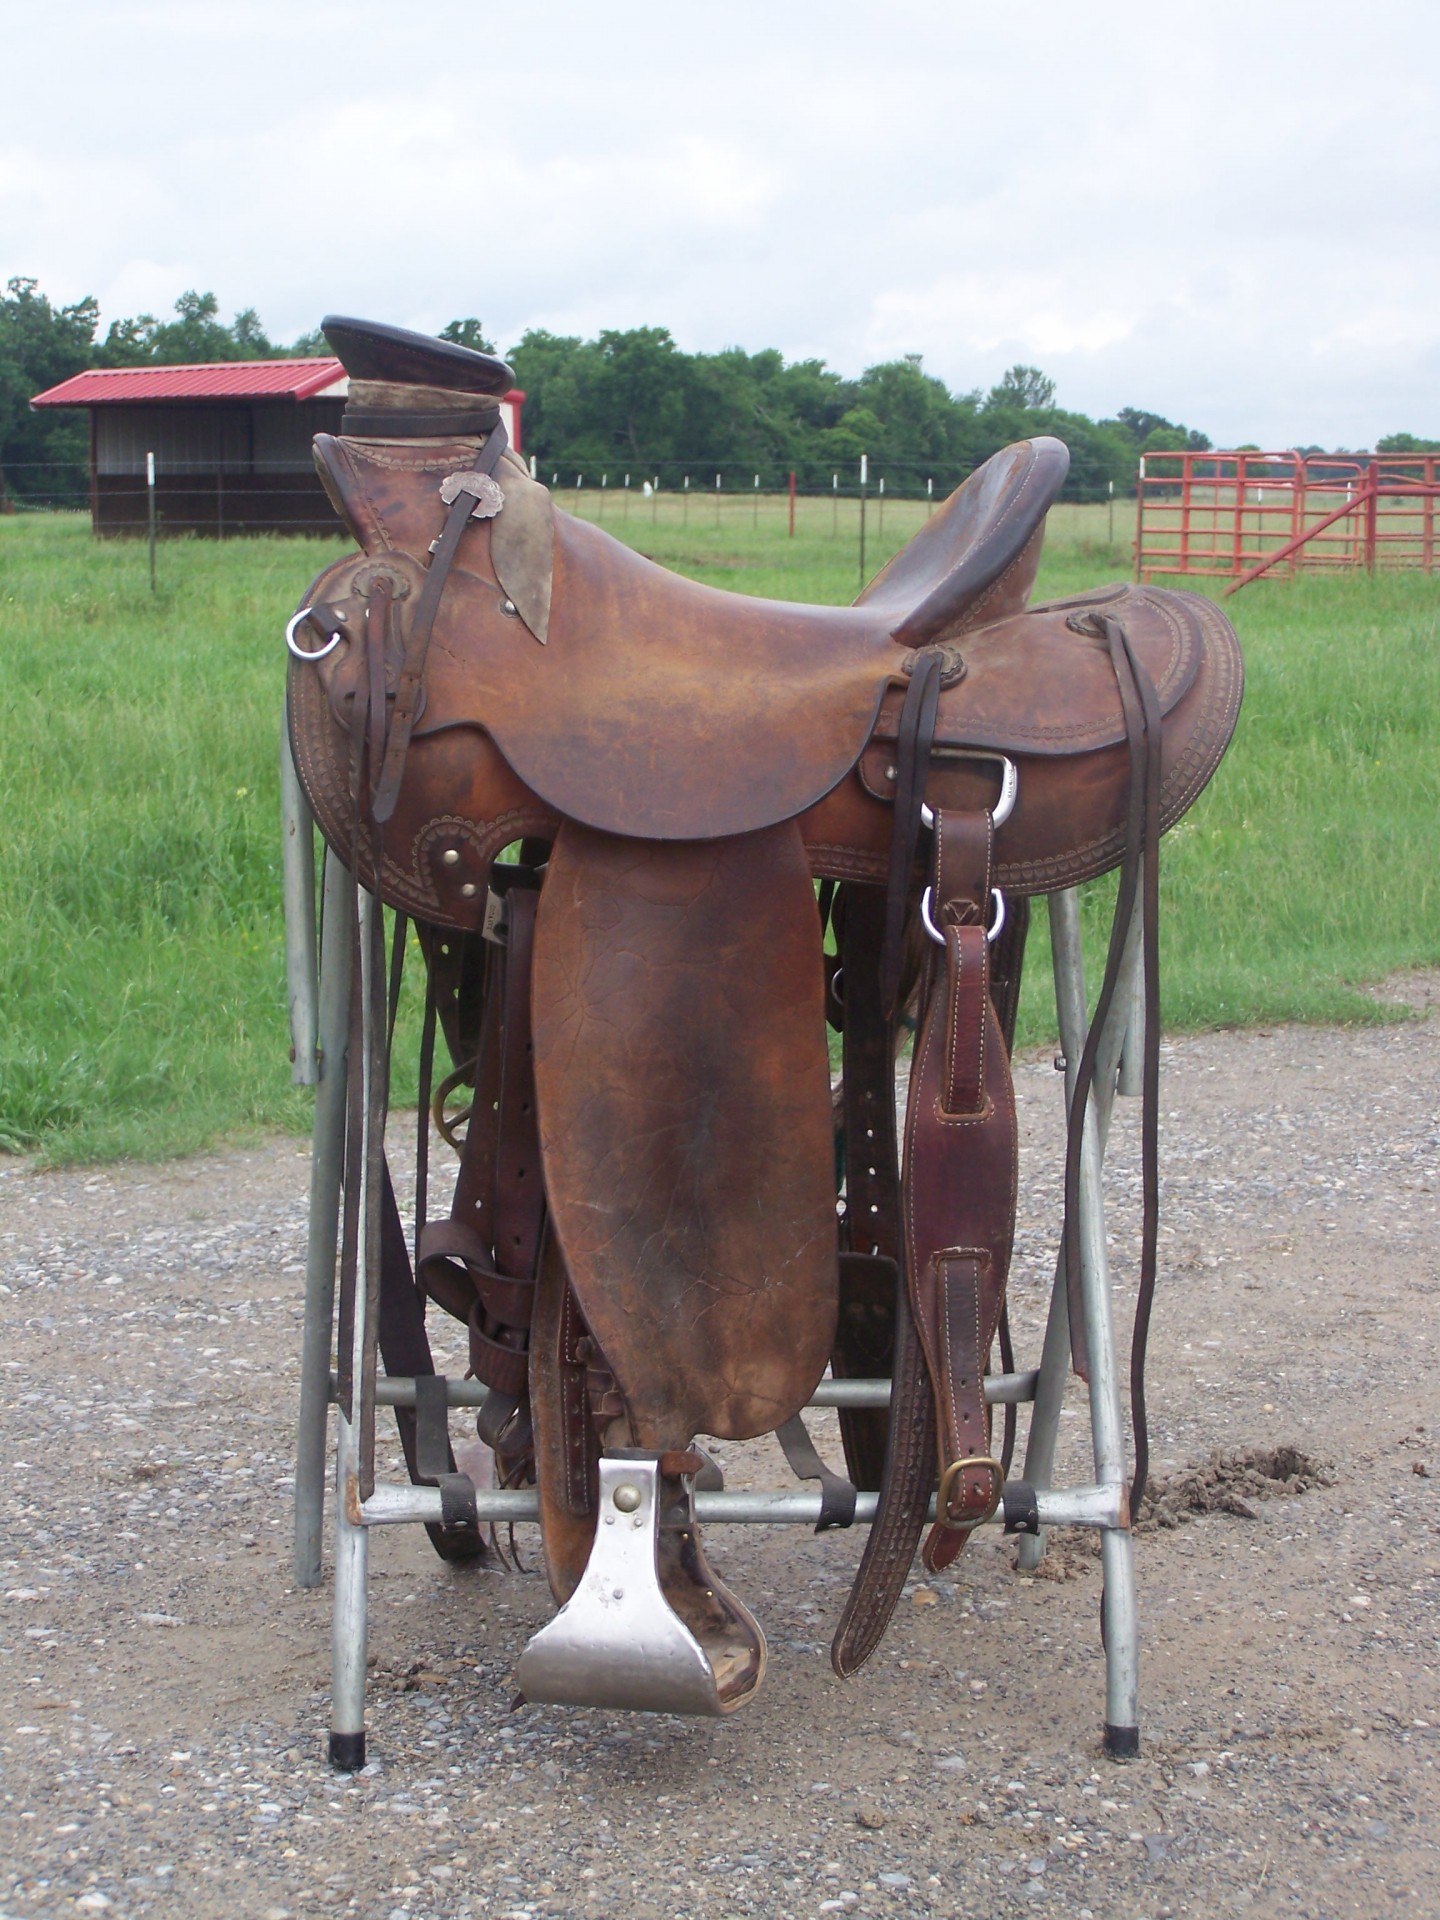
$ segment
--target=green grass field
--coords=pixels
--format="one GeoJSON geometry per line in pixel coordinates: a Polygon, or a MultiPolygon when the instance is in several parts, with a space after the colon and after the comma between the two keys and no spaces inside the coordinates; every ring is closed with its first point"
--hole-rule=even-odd
{"type": "MultiPolygon", "coordinates": [[[[60,1160],[185,1151],[248,1128],[307,1126],[310,1097],[289,1086],[278,865],[277,749],[285,616],[341,542],[259,539],[162,545],[157,595],[150,594],[144,544],[94,541],[78,515],[0,519],[0,1145],[60,1160]]],[[[1380,1017],[1355,987],[1398,968],[1440,962],[1440,581],[1412,574],[1260,583],[1229,603],[1247,650],[1248,695],[1235,745],[1211,789],[1165,845],[1163,982],[1168,1026],[1380,1017]]],[[[784,501],[708,500],[608,496],[604,524],[656,558],[710,583],[771,597],[845,602],[858,583],[856,502],[800,501],[796,539],[787,537],[784,501]]],[[[1056,595],[1127,573],[1130,514],[1100,507],[1056,510],[1039,592],[1056,595]]],[[[922,504],[870,502],[867,531],[871,571],[920,524],[922,504]]],[[[1021,1033],[1031,1043],[1046,1038],[1048,975],[1040,914],[1021,1033]]],[[[1105,883],[1086,913],[1099,942],[1105,883]]],[[[587,492],[580,510],[596,518],[598,496],[587,492]]]]}

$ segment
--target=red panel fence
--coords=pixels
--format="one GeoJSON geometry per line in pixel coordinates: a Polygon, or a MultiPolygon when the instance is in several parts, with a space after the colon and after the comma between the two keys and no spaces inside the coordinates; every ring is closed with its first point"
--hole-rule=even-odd
{"type": "Polygon", "coordinates": [[[1228,593],[1273,570],[1291,574],[1300,569],[1407,568],[1434,572],[1436,551],[1437,454],[1328,455],[1236,450],[1199,453],[1150,453],[1141,458],[1137,484],[1136,576],[1199,575],[1232,579],[1228,593]]]}

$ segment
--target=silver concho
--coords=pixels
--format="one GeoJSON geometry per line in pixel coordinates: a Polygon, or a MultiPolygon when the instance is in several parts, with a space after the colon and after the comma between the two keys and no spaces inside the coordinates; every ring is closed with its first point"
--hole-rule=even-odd
{"type": "Polygon", "coordinates": [[[442,501],[447,505],[451,505],[462,492],[474,496],[476,503],[470,516],[477,519],[491,518],[499,514],[504,504],[503,490],[491,475],[468,471],[449,475],[441,482],[440,491],[442,501]]]}

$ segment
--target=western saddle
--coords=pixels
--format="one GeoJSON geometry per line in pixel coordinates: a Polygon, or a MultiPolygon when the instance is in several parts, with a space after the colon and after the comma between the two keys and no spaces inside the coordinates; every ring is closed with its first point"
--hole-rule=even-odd
{"type": "MultiPolygon", "coordinates": [[[[359,552],[324,570],[290,624],[289,724],[294,763],[328,845],[366,888],[414,925],[428,973],[421,1099],[460,1156],[449,1214],[428,1220],[423,1163],[413,1274],[386,1168],[359,1168],[360,1119],[351,1129],[341,1269],[341,1327],[369,1241],[380,1249],[363,1342],[393,1372],[427,1373],[426,1299],[466,1324],[472,1373],[491,1390],[478,1419],[506,1485],[537,1487],[546,1567],[562,1613],[526,1649],[517,1679],[528,1698],[725,1713],[754,1693],[766,1659],[760,1627],[704,1559],[693,1503],[716,1471],[696,1442],[778,1433],[798,1474],[822,1480],[822,1526],[848,1523],[858,1489],[879,1493],[875,1522],[832,1648],[837,1672],[851,1673],[877,1646],[921,1542],[927,1568],[944,1568],[999,1506],[1023,1528],[1029,1492],[994,1452],[984,1381],[1002,1319],[1015,1210],[1018,1145],[1009,1065],[1029,899],[1121,866],[1121,935],[1142,902],[1154,1066],[1155,845],[1211,777],[1234,729],[1243,677],[1233,632],[1206,599],[1125,584],[1030,608],[1046,512],[1066,479],[1067,449],[1049,437],[1011,446],[978,468],[849,608],[795,606],[720,592],[682,579],[562,511],[508,449],[496,402],[511,372],[492,357],[371,323],[330,318],[324,328],[352,378],[341,435],[316,437],[316,463],[359,552]],[[892,1404],[841,1413],[847,1478],[820,1463],[799,1419],[827,1368],[836,1379],[891,1377],[892,1404]],[[902,1154],[893,1103],[897,1053],[915,1029],[902,1154]],[[438,1024],[452,1063],[435,1091],[430,1060],[438,1024]],[[839,1032],[843,1071],[833,1088],[826,1022],[839,1032]],[[464,1135],[446,1104],[469,1089],[464,1135]]],[[[482,1553],[471,1484],[411,1413],[400,1421],[413,1478],[441,1486],[444,1519],[431,1536],[447,1556],[482,1553]]],[[[382,1136],[387,1074],[351,1066],[373,1156],[382,1136]]],[[[365,987],[383,1031],[387,971],[376,915],[365,987]]],[[[339,1396],[374,1421],[342,1336],[339,1396]]],[[[1154,1278],[1154,1204],[1147,1207],[1142,1306],[1154,1278]]],[[[1144,1474],[1143,1403],[1136,1403],[1137,1487],[1144,1474]]],[[[1086,1367],[1081,1315],[1071,1314],[1077,1366],[1086,1367]]],[[[1078,1148],[1066,1170],[1071,1235],[1078,1148]]],[[[1153,1200],[1153,1097],[1145,1162],[1153,1200]]]]}

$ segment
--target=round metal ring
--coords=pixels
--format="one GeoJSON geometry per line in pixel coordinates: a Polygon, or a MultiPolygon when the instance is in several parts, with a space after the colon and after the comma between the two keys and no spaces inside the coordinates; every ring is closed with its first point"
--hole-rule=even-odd
{"type": "Polygon", "coordinates": [[[338,629],[332,633],[330,640],[318,650],[303,649],[297,644],[295,636],[299,624],[309,617],[314,608],[307,606],[296,613],[287,624],[285,631],[285,643],[290,654],[298,660],[312,662],[324,659],[337,647],[344,636],[338,629]]]}
{"type": "MultiPolygon", "coordinates": [[[[987,944],[993,944],[1003,928],[1006,920],[1006,908],[1005,897],[999,888],[991,888],[991,897],[994,904],[994,918],[986,933],[987,944]]],[[[944,935],[935,925],[932,913],[933,887],[927,885],[921,899],[921,918],[928,936],[937,944],[944,945],[944,935]]]]}

